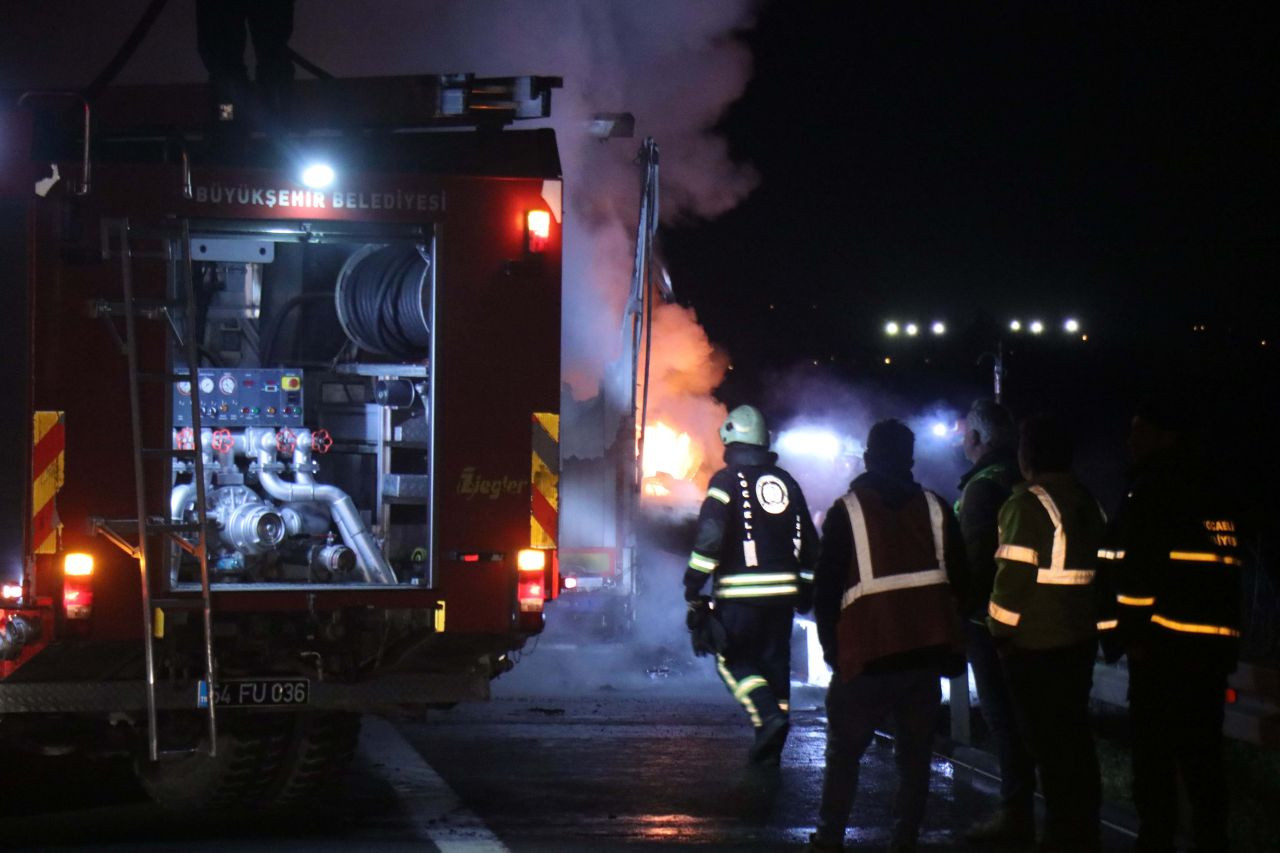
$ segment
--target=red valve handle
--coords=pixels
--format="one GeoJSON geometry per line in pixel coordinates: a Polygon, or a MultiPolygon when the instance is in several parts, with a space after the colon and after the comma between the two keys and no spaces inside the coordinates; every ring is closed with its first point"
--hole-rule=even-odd
{"type": "Polygon", "coordinates": [[[323,428],[313,431],[312,436],[312,447],[315,452],[322,455],[327,453],[333,445],[334,441],[328,430],[323,428]]]}
{"type": "Polygon", "coordinates": [[[176,440],[177,448],[181,450],[190,450],[194,449],[194,436],[192,427],[184,427],[177,432],[176,440]]]}
{"type": "Polygon", "coordinates": [[[215,451],[219,453],[225,453],[231,451],[234,447],[234,439],[229,429],[215,429],[212,434],[212,446],[215,451]]]}
{"type": "Polygon", "coordinates": [[[277,432],[276,437],[277,450],[282,453],[291,453],[295,450],[297,441],[297,436],[291,429],[283,428],[277,432]]]}

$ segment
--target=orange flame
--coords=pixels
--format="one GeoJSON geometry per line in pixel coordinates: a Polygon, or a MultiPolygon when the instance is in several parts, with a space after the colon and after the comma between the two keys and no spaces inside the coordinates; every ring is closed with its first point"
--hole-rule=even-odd
{"type": "Polygon", "coordinates": [[[676,491],[685,492],[688,488],[680,488],[682,484],[691,487],[693,478],[697,473],[703,457],[701,446],[687,433],[658,420],[645,431],[642,464],[643,481],[642,488],[644,496],[659,498],[671,498],[676,491]]]}
{"type": "Polygon", "coordinates": [[[678,480],[689,479],[696,471],[702,456],[701,450],[695,444],[687,432],[679,432],[674,428],[658,420],[645,431],[642,467],[645,478],[664,473],[678,480]]]}

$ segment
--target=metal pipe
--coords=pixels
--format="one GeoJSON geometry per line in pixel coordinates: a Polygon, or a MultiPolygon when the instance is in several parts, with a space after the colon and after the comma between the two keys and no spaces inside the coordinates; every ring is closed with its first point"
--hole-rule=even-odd
{"type": "MultiPolygon", "coordinates": [[[[336,486],[302,482],[287,483],[272,469],[276,463],[276,436],[272,430],[245,430],[246,446],[256,447],[259,482],[268,495],[283,502],[321,502],[326,504],[345,544],[355,552],[360,567],[369,583],[396,584],[397,580],[393,571],[361,517],[351,497],[336,486]]],[[[309,446],[310,430],[299,430],[299,442],[305,434],[309,446]]]]}

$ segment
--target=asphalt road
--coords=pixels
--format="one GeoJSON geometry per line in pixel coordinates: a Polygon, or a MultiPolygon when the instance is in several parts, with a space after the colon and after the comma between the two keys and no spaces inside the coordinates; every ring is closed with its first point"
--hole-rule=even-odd
{"type": "MultiPolygon", "coordinates": [[[[37,760],[5,756],[0,770],[5,794],[0,806],[0,845],[10,849],[231,850],[291,850],[594,851],[614,849],[799,850],[812,829],[821,780],[825,735],[819,688],[798,687],[793,698],[793,730],[779,770],[749,770],[744,759],[751,737],[744,718],[706,661],[690,661],[652,649],[636,652],[623,647],[544,641],[495,684],[493,701],[432,713],[424,719],[366,719],[357,759],[338,790],[305,817],[267,820],[248,817],[202,819],[165,814],[147,802],[124,763],[63,757],[37,760]]],[[[934,762],[931,798],[921,839],[922,849],[963,848],[959,831],[993,807],[993,781],[938,757],[934,762]]],[[[849,842],[861,850],[886,844],[893,779],[891,740],[876,740],[864,761],[863,788],[856,806],[849,842]]],[[[1127,849],[1129,839],[1107,832],[1106,849],[1127,849]]]]}

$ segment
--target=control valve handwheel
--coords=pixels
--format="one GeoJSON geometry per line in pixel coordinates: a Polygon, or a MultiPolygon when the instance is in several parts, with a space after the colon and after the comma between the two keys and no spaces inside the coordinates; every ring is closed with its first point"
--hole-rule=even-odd
{"type": "Polygon", "coordinates": [[[228,453],[234,448],[235,440],[229,429],[223,428],[212,431],[212,446],[215,451],[219,453],[228,453]]]}
{"type": "Polygon", "coordinates": [[[286,428],[279,430],[276,434],[276,445],[279,452],[287,454],[291,453],[295,450],[297,442],[297,436],[291,429],[286,428]]]}
{"type": "Polygon", "coordinates": [[[334,441],[328,430],[323,428],[313,431],[312,436],[312,447],[315,452],[322,455],[325,454],[332,448],[334,441]]]}

